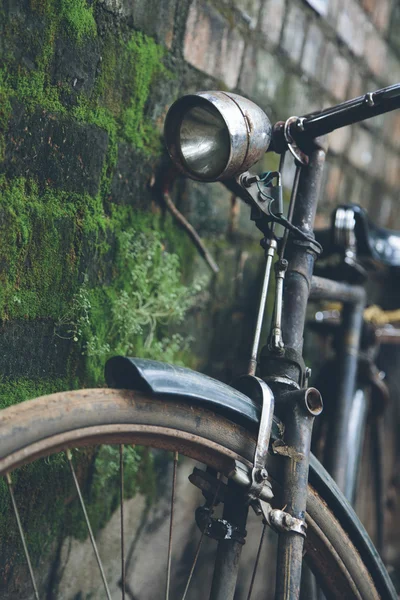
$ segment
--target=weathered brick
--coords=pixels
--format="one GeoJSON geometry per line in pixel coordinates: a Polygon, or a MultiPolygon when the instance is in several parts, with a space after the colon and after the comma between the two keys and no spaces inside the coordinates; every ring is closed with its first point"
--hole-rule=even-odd
{"type": "Polygon", "coordinates": [[[256,26],[258,19],[259,11],[260,13],[261,0],[235,0],[234,2],[236,7],[252,29],[256,26]]]}
{"type": "Polygon", "coordinates": [[[260,16],[260,24],[262,32],[268,40],[275,44],[278,44],[280,39],[282,28],[285,12],[285,0],[264,0],[260,16]]]}
{"type": "Polygon", "coordinates": [[[359,96],[371,90],[367,90],[360,72],[355,69],[351,69],[351,75],[350,80],[347,92],[348,100],[359,96]]]}
{"type": "Polygon", "coordinates": [[[384,85],[391,85],[400,82],[400,61],[396,54],[387,47],[386,60],[386,65],[381,74],[384,85]]]}
{"type": "Polygon", "coordinates": [[[335,154],[342,154],[347,148],[350,142],[351,138],[351,127],[345,127],[336,130],[329,134],[328,138],[329,146],[329,151],[335,154]]]}
{"type": "Polygon", "coordinates": [[[379,30],[383,32],[387,30],[389,24],[391,5],[392,4],[391,0],[362,0],[362,4],[376,26],[379,30]]]}
{"type": "Polygon", "coordinates": [[[400,22],[400,3],[395,1],[392,4],[389,23],[389,40],[399,51],[400,47],[400,38],[399,34],[400,22]]]}
{"type": "Polygon", "coordinates": [[[320,15],[324,17],[328,16],[329,8],[329,0],[306,0],[307,3],[320,15]]]}
{"type": "Polygon", "coordinates": [[[257,102],[265,109],[271,104],[275,102],[281,93],[284,85],[285,77],[285,70],[277,57],[270,53],[262,49],[257,49],[249,46],[246,51],[239,83],[240,88],[257,102]]]}
{"type": "Polygon", "coordinates": [[[68,363],[74,343],[72,338],[68,339],[55,335],[54,324],[51,320],[34,320],[25,319],[13,321],[6,321],[1,324],[0,331],[0,366],[3,377],[15,377],[23,373],[25,377],[39,380],[44,377],[50,378],[66,376],[68,372],[68,363]]]}
{"type": "Polygon", "coordinates": [[[223,235],[227,233],[230,220],[231,200],[232,194],[220,183],[214,183],[205,185],[188,179],[185,183],[185,190],[182,202],[180,208],[190,222],[196,229],[200,235],[207,236],[223,235]]]}
{"type": "Polygon", "coordinates": [[[325,45],[323,33],[320,28],[316,23],[312,23],[308,29],[304,46],[301,64],[303,71],[314,78],[318,78],[323,62],[325,45]]]}
{"type": "Polygon", "coordinates": [[[159,0],[128,0],[99,0],[103,4],[107,11],[119,16],[132,19],[134,26],[150,36],[155,37],[158,42],[164,44],[169,48],[171,47],[173,38],[175,14],[177,4],[177,0],[170,0],[167,2],[159,2],[159,0]]]}
{"type": "Polygon", "coordinates": [[[338,18],[341,7],[342,0],[328,0],[328,12],[327,17],[326,17],[331,26],[336,29],[338,18]]]}
{"type": "Polygon", "coordinates": [[[84,39],[81,46],[76,46],[73,39],[66,36],[57,39],[54,58],[52,80],[52,84],[62,87],[64,102],[68,93],[72,99],[83,92],[86,96],[90,96],[94,88],[96,73],[100,59],[100,51],[97,39],[84,39]]]}
{"type": "Polygon", "coordinates": [[[399,111],[395,111],[397,112],[390,113],[387,117],[385,121],[384,129],[385,137],[392,143],[395,148],[400,148],[400,115],[399,111]]]}
{"type": "Polygon", "coordinates": [[[110,202],[121,205],[129,205],[137,209],[145,209],[149,207],[154,199],[154,195],[149,188],[148,183],[154,170],[154,162],[150,159],[146,159],[141,152],[134,149],[131,144],[122,141],[118,146],[118,157],[116,166],[112,180],[110,193],[108,199],[110,202]],[[134,171],[136,177],[131,177],[134,171]]]}
{"type": "Polygon", "coordinates": [[[387,48],[385,43],[378,33],[373,28],[368,35],[368,42],[365,46],[364,56],[368,66],[375,76],[382,78],[386,66],[387,48]]]}
{"type": "Polygon", "coordinates": [[[348,155],[352,164],[358,168],[364,170],[368,170],[371,164],[373,156],[372,157],[373,140],[372,136],[361,127],[353,128],[353,135],[348,155]]]}
{"type": "Polygon", "coordinates": [[[284,26],[282,42],[282,47],[284,50],[293,61],[298,62],[301,56],[307,23],[306,13],[301,8],[294,4],[292,4],[289,9],[284,26]]]}
{"type": "Polygon", "coordinates": [[[384,144],[380,141],[373,138],[373,143],[371,152],[372,154],[372,158],[370,166],[368,170],[370,175],[378,179],[385,179],[385,173],[387,154],[384,144]]]}
{"type": "Polygon", "coordinates": [[[355,0],[346,0],[342,5],[341,10],[339,11],[336,30],[339,36],[357,56],[361,56],[364,51],[366,33],[369,33],[372,28],[368,22],[364,12],[355,0]]]}
{"type": "Polygon", "coordinates": [[[348,194],[346,197],[346,202],[353,203],[365,206],[365,201],[366,187],[368,184],[363,177],[353,172],[350,179],[350,185],[348,189],[348,194]]]}
{"type": "Polygon", "coordinates": [[[400,156],[390,151],[386,153],[385,170],[385,178],[388,184],[393,187],[398,189],[400,182],[400,156]]]}
{"type": "Polygon", "coordinates": [[[365,189],[365,195],[363,199],[363,206],[367,209],[369,218],[378,225],[383,226],[390,226],[389,221],[391,217],[392,209],[392,200],[390,196],[382,187],[381,182],[374,182],[373,184],[369,183],[365,189]]]}
{"type": "Polygon", "coordinates": [[[184,44],[184,59],[193,66],[216,78],[221,79],[230,87],[235,87],[238,81],[244,49],[244,41],[236,30],[231,28],[226,20],[212,7],[200,0],[196,0],[191,6],[186,25],[184,44]]]}
{"type": "Polygon", "coordinates": [[[341,167],[336,164],[327,165],[324,191],[322,196],[324,204],[333,205],[337,200],[343,173],[341,167]]]}
{"type": "Polygon", "coordinates": [[[324,70],[322,82],[326,90],[330,92],[337,100],[344,100],[347,95],[347,89],[350,78],[351,68],[348,59],[341,55],[333,44],[329,42],[325,53],[324,70]]]}
{"type": "Polygon", "coordinates": [[[103,130],[93,125],[79,123],[39,110],[32,114],[27,114],[22,107],[18,106],[15,110],[9,125],[13,134],[7,136],[4,169],[8,176],[33,176],[37,178],[40,184],[53,186],[67,191],[79,193],[87,192],[94,196],[98,191],[104,162],[108,145],[108,134],[103,130]]]}

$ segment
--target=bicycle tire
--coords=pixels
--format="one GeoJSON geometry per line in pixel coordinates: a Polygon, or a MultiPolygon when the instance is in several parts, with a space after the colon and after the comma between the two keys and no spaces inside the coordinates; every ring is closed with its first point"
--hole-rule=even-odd
{"type": "MultiPolygon", "coordinates": [[[[133,391],[106,389],[96,389],[59,393],[42,397],[6,409],[0,412],[0,474],[5,474],[22,465],[65,448],[104,443],[137,443],[180,452],[226,473],[235,458],[249,465],[254,454],[255,433],[203,407],[191,405],[181,399],[163,399],[133,391]]],[[[310,485],[308,494],[306,556],[311,567],[327,597],[369,600],[392,597],[382,592],[382,584],[365,564],[346,530],[346,511],[342,509],[336,517],[329,506],[331,498],[322,498],[316,489],[310,485]]],[[[275,483],[278,487],[283,457],[271,456],[269,466],[275,483]]]]}

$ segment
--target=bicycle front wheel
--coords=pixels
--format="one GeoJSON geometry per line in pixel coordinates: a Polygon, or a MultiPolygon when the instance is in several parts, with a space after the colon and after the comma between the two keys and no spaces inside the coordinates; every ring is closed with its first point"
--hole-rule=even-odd
{"type": "MultiPolygon", "coordinates": [[[[232,461],[237,460],[250,466],[254,453],[256,434],[222,416],[200,406],[193,406],[177,398],[163,399],[133,391],[106,389],[95,389],[60,393],[35,399],[6,409],[0,413],[0,474],[6,475],[10,485],[14,472],[24,471],[25,465],[62,451],[105,444],[133,444],[180,454],[200,462],[207,466],[211,472],[227,476],[232,468],[232,461]]],[[[323,498],[317,490],[309,486],[306,518],[308,527],[306,543],[306,559],[327,597],[370,600],[388,596],[374,572],[364,564],[343,518],[334,515],[328,498],[323,498]]],[[[270,456],[269,470],[273,478],[273,488],[278,498],[283,456],[270,456]]],[[[36,577],[37,597],[53,598],[48,576],[39,572],[36,577]]],[[[4,591],[3,597],[11,599],[23,597],[17,593],[13,597],[13,586],[4,591]]],[[[1,562],[11,571],[7,551],[3,546],[1,562]]],[[[148,578],[153,578],[150,564],[148,578]]],[[[3,574],[3,581],[8,580],[3,574]]]]}

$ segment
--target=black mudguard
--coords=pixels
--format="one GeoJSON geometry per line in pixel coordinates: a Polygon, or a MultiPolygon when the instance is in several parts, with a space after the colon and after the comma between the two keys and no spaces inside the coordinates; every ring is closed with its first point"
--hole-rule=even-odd
{"type": "Polygon", "coordinates": [[[122,389],[133,389],[162,396],[176,396],[186,398],[195,404],[204,404],[219,414],[223,414],[234,421],[252,429],[257,429],[260,417],[260,407],[252,399],[230,386],[212,378],[187,368],[179,367],[153,360],[116,356],[107,361],[105,371],[107,384],[111,387],[122,389]]]}

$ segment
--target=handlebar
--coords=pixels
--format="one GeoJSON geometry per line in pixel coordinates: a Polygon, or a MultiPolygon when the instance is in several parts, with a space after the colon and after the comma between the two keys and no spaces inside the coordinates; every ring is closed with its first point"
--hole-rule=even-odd
{"type": "Polygon", "coordinates": [[[303,117],[303,118],[293,126],[301,134],[310,134],[314,137],[324,135],[336,129],[400,108],[400,83],[399,83],[356,98],[316,113],[312,113],[303,117]]]}
{"type": "MultiPolygon", "coordinates": [[[[290,126],[290,132],[293,137],[300,147],[314,138],[322,136],[342,127],[356,123],[400,108],[400,83],[398,83],[347,101],[321,111],[308,114],[293,121],[290,126]]],[[[280,152],[286,145],[283,133],[283,122],[278,122],[274,127],[272,143],[270,149],[280,152]]]]}

